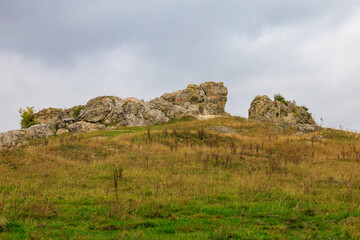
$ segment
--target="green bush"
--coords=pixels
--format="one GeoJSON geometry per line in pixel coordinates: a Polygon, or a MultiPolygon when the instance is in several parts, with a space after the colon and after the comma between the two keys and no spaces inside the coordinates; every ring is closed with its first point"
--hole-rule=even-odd
{"type": "Polygon", "coordinates": [[[73,117],[76,118],[78,117],[80,113],[83,108],[83,106],[76,106],[78,107],[74,107],[73,110],[73,117]]]}
{"type": "Polygon", "coordinates": [[[286,105],[288,105],[288,104],[284,97],[280,94],[275,94],[274,96],[274,100],[277,101],[279,101],[286,105]]]}
{"type": "Polygon", "coordinates": [[[24,109],[20,108],[19,112],[21,115],[21,127],[24,128],[28,128],[33,125],[40,123],[36,121],[35,122],[34,116],[34,112],[33,108],[35,107],[27,107],[27,109],[24,109]]]}
{"type": "Polygon", "coordinates": [[[310,110],[306,107],[304,106],[300,106],[306,111],[310,110]]]}

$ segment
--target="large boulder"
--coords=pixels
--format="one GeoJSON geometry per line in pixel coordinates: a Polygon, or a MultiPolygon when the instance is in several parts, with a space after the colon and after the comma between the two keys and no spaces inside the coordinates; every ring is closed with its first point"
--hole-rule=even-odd
{"type": "Polygon", "coordinates": [[[316,128],[314,128],[316,127],[310,124],[298,124],[297,126],[299,131],[302,132],[306,133],[307,132],[311,132],[315,131],[316,128]]]}
{"type": "Polygon", "coordinates": [[[141,126],[145,125],[146,118],[145,120],[146,111],[148,111],[147,104],[146,105],[142,102],[139,100],[135,98],[129,98],[128,97],[122,106],[123,110],[123,114],[121,114],[121,118],[118,120],[120,120],[118,124],[120,126],[141,126]]]}
{"type": "Polygon", "coordinates": [[[64,128],[61,128],[57,130],[56,135],[61,135],[69,132],[69,130],[64,128]]]}
{"type": "MultiPolygon", "coordinates": [[[[248,110],[250,120],[257,120],[264,121],[279,122],[291,125],[291,126],[298,125],[302,125],[306,124],[306,126],[310,125],[315,126],[316,124],[311,115],[307,110],[307,108],[298,106],[293,102],[287,101],[280,101],[276,100],[272,101],[268,96],[264,95],[265,96],[256,96],[252,102],[249,111],[248,110]]],[[[308,126],[307,129],[311,129],[308,126]]]]}
{"type": "Polygon", "coordinates": [[[120,120],[117,126],[137,126],[152,125],[154,124],[167,122],[170,120],[166,116],[161,110],[154,108],[154,105],[150,104],[149,102],[145,102],[133,97],[124,99],[124,102],[122,106],[123,112],[120,116],[120,120]]]}
{"type": "Polygon", "coordinates": [[[83,121],[95,123],[96,122],[100,122],[104,124],[109,124],[120,121],[121,116],[123,112],[122,106],[124,102],[121,98],[114,96],[102,96],[90,100],[84,107],[79,114],[78,119],[83,121]]]}
{"type": "Polygon", "coordinates": [[[91,123],[83,121],[79,121],[71,124],[67,126],[67,130],[70,132],[89,132],[98,130],[102,130],[105,129],[105,125],[98,123],[91,123]]]}
{"type": "Polygon", "coordinates": [[[34,114],[34,120],[39,123],[44,124],[51,126],[53,126],[61,123],[65,120],[67,120],[76,118],[75,113],[75,109],[79,109],[83,107],[81,106],[76,106],[68,109],[50,108],[46,108],[34,114]]]}
{"type": "Polygon", "coordinates": [[[18,130],[12,130],[4,133],[0,133],[0,149],[4,149],[17,146],[22,144],[22,143],[26,142],[27,139],[34,139],[52,136],[54,134],[46,124],[38,124],[30,127],[26,129],[18,130]]]}
{"type": "Polygon", "coordinates": [[[36,124],[38,125],[34,125],[26,129],[25,130],[25,137],[27,138],[31,138],[35,139],[39,138],[48,137],[54,135],[54,132],[50,130],[50,128],[45,124],[36,124]]]}
{"type": "Polygon", "coordinates": [[[152,109],[148,111],[145,116],[146,121],[145,121],[147,125],[153,125],[159,123],[164,123],[169,121],[169,119],[170,118],[166,117],[165,113],[157,109],[152,109]]]}
{"type": "Polygon", "coordinates": [[[25,130],[12,130],[4,133],[0,133],[0,150],[3,149],[17,146],[24,138],[25,136],[25,130]]]}

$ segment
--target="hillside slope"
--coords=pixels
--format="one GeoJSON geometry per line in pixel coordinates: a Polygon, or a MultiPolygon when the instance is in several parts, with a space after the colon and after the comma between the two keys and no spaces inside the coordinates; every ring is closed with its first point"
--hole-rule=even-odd
{"type": "Polygon", "coordinates": [[[69,133],[44,139],[33,140],[25,147],[0,151],[0,239],[205,239],[227,239],[231,238],[246,239],[319,239],[360,238],[360,208],[358,200],[360,196],[360,143],[358,134],[332,129],[323,129],[299,136],[294,135],[296,129],[281,130],[271,123],[256,123],[237,117],[229,117],[206,120],[184,119],[150,127],[121,127],[111,130],[104,130],[87,133],[69,133]]]}

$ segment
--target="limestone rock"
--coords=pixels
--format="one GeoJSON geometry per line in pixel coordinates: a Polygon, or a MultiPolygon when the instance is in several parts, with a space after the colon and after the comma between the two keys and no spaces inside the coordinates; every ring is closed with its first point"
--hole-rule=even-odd
{"type": "Polygon", "coordinates": [[[46,124],[36,124],[38,125],[34,125],[26,129],[25,130],[25,138],[33,138],[33,139],[46,137],[54,135],[54,134],[46,124]]]}
{"type": "Polygon", "coordinates": [[[70,118],[69,113],[66,111],[62,109],[54,108],[46,108],[34,114],[34,120],[42,124],[53,125],[59,123],[61,123],[64,118],[70,118]]]}
{"type": "Polygon", "coordinates": [[[152,109],[156,109],[161,111],[165,113],[167,113],[171,107],[172,108],[174,106],[173,104],[167,101],[163,98],[162,97],[158,97],[150,101],[150,106],[152,109]]]}
{"type": "Polygon", "coordinates": [[[146,102],[141,101],[136,98],[128,98],[124,99],[124,103],[122,106],[123,110],[123,114],[121,115],[121,119],[118,124],[120,126],[138,126],[151,125],[165,122],[169,121],[164,112],[156,108],[153,104],[146,102]]]}
{"type": "Polygon", "coordinates": [[[144,102],[135,97],[129,97],[124,99],[123,98],[124,103],[126,103],[130,102],[140,104],[144,102]]]}
{"type": "Polygon", "coordinates": [[[141,126],[145,125],[145,115],[147,110],[147,105],[141,102],[127,99],[127,100],[122,106],[123,110],[123,114],[121,116],[120,120],[119,125],[124,126],[141,126]]]}
{"type": "Polygon", "coordinates": [[[64,128],[61,128],[57,130],[56,135],[59,135],[64,134],[69,132],[69,130],[64,128]]]}
{"type": "Polygon", "coordinates": [[[28,139],[34,139],[51,136],[53,135],[53,133],[46,124],[38,124],[30,127],[26,129],[18,130],[14,130],[3,133],[0,133],[0,149],[4,149],[17,146],[21,144],[27,140],[28,139]]]}
{"type": "Polygon", "coordinates": [[[184,118],[182,117],[188,116],[190,115],[187,110],[187,109],[182,106],[174,105],[167,111],[167,115],[171,118],[176,119],[184,118]]]}
{"type": "Polygon", "coordinates": [[[151,125],[159,123],[164,123],[169,121],[169,118],[161,111],[157,109],[151,109],[151,110],[147,112],[145,117],[146,119],[146,123],[149,125],[151,125]]]}
{"type": "MultiPolygon", "coordinates": [[[[55,125],[56,130],[60,129],[64,129],[68,127],[67,126],[77,121],[75,120],[77,119],[71,118],[66,118],[64,119],[63,119],[61,123],[55,125]]],[[[52,128],[54,128],[54,125],[51,125],[52,128]]]]}
{"type": "Polygon", "coordinates": [[[167,93],[162,96],[148,102],[133,97],[122,99],[115,96],[103,96],[92,99],[84,106],[76,106],[72,108],[66,109],[46,108],[35,114],[35,120],[43,124],[47,124],[54,132],[62,128],[67,128],[71,131],[77,131],[74,129],[81,129],[81,131],[89,131],[91,127],[82,123],[77,123],[80,121],[90,123],[99,123],[108,125],[129,126],[137,126],[150,125],[167,122],[171,119],[178,119],[187,116],[215,116],[225,114],[224,108],[227,100],[227,89],[222,83],[210,82],[206,82],[199,85],[190,84],[186,89],[171,93],[167,93]]]}
{"type": "Polygon", "coordinates": [[[311,132],[315,131],[315,127],[313,125],[307,124],[298,124],[297,126],[299,131],[302,132],[311,132]]]}
{"type": "Polygon", "coordinates": [[[25,130],[12,130],[4,133],[0,133],[0,149],[3,149],[13,147],[19,144],[22,139],[24,138],[25,134],[25,130]]]}
{"type": "Polygon", "coordinates": [[[105,129],[105,125],[97,123],[91,123],[83,121],[78,121],[80,122],[71,123],[73,124],[68,125],[68,131],[71,132],[89,132],[98,130],[102,130],[105,129]]]}
{"type": "Polygon", "coordinates": [[[167,93],[148,102],[133,97],[122,99],[115,96],[102,96],[89,100],[86,105],[79,105],[68,109],[48,108],[42,110],[34,114],[34,120],[40,123],[24,130],[12,131],[0,135],[0,146],[10,147],[18,144],[25,138],[37,138],[50,136],[55,133],[59,135],[68,132],[87,132],[105,128],[105,125],[116,126],[141,126],[167,122],[171,119],[178,119],[188,116],[209,118],[208,117],[224,116],[228,90],[223,83],[210,82],[206,82],[199,85],[191,84],[185,89],[171,93],[167,93]]]}
{"type": "Polygon", "coordinates": [[[228,91],[222,82],[218,83],[214,82],[206,82],[199,85],[191,84],[185,89],[171,93],[167,93],[161,96],[164,100],[173,104],[181,106],[186,109],[190,109],[192,115],[200,114],[209,115],[217,115],[225,113],[225,106],[227,99],[227,95],[228,91]]]}
{"type": "Polygon", "coordinates": [[[308,113],[306,109],[298,106],[294,103],[289,101],[285,103],[278,101],[273,101],[267,96],[256,96],[252,102],[249,111],[249,119],[254,120],[266,121],[279,122],[286,123],[290,125],[306,124],[314,126],[316,125],[310,113],[308,113]]]}
{"type": "Polygon", "coordinates": [[[123,112],[122,106],[124,102],[119,97],[111,96],[101,96],[103,97],[98,97],[90,100],[84,107],[79,114],[78,119],[83,121],[95,123],[100,122],[107,124],[113,123],[119,121],[121,116],[123,112]]]}

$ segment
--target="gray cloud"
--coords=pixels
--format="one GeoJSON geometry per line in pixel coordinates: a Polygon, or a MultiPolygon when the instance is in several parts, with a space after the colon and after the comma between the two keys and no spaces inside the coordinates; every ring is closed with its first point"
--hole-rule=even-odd
{"type": "Polygon", "coordinates": [[[1,131],[19,127],[18,108],[32,105],[38,109],[51,106],[64,107],[85,103],[88,99],[100,95],[136,96],[147,99],[158,96],[163,93],[183,88],[189,83],[199,83],[205,81],[224,81],[230,90],[227,110],[232,114],[247,116],[247,110],[253,97],[258,94],[272,95],[279,92],[285,96],[309,107],[317,118],[324,117],[326,126],[343,126],[360,130],[359,119],[360,113],[352,107],[358,105],[360,101],[358,94],[360,87],[357,77],[360,73],[358,64],[360,32],[360,4],[355,1],[315,0],[230,1],[109,1],[34,1],[5,0],[0,2],[0,60],[1,83],[0,96],[1,131]]]}

